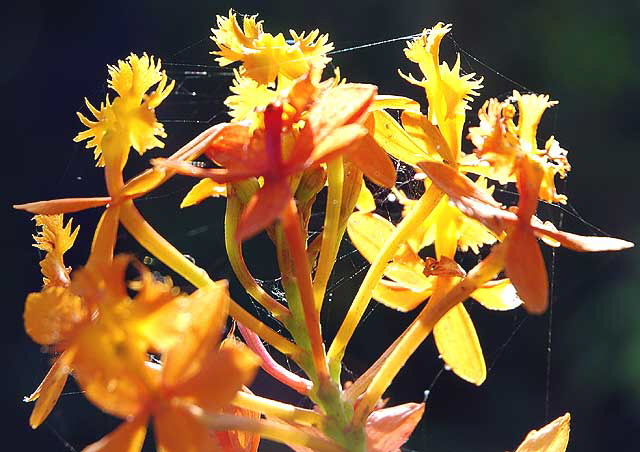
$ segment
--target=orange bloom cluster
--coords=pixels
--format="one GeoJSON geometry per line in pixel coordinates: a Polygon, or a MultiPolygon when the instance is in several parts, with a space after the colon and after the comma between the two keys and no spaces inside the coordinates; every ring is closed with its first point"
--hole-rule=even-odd
{"type": "MultiPolygon", "coordinates": [[[[545,95],[515,93],[505,101],[488,100],[478,113],[479,125],[467,128],[466,116],[483,83],[475,74],[461,74],[459,56],[452,64],[440,60],[440,44],[452,26],[439,23],[406,44],[405,56],[419,66],[424,78],[401,74],[402,78],[424,90],[427,102],[425,115],[419,102],[405,97],[379,94],[376,85],[341,81],[339,69],[323,80],[333,45],[326,34],[291,32],[291,39],[267,33],[255,16],[245,16],[241,26],[232,12],[218,18],[212,36],[219,66],[237,64],[227,100],[231,121],[211,126],[168,158],[154,158],[148,170],[126,181],[122,173],[132,148],[140,154],[162,146],[166,132],[154,112],[174,89],[157,58],[133,55],[108,68],[108,86],[115,94],[96,107],[85,101],[93,119],[77,113],[85,128],[75,138],[93,150],[98,166],[103,166],[107,196],[42,201],[14,206],[36,215],[35,246],[44,252],[42,289],[27,296],[24,313],[25,329],[32,339],[55,355],[51,370],[27,401],[36,401],[30,422],[35,429],[48,417],[71,374],[95,407],[124,420],[118,428],[84,450],[91,451],[140,451],[151,420],[158,451],[256,451],[262,437],[283,443],[299,451],[395,452],[407,441],[426,409],[422,402],[387,407],[383,394],[416,349],[432,332],[442,360],[461,378],[479,386],[486,378],[486,364],[476,330],[463,302],[470,297],[494,312],[523,307],[533,315],[546,311],[548,295],[547,271],[538,241],[579,251],[615,251],[634,245],[611,237],[585,237],[562,231],[536,217],[538,201],[565,203],[567,197],[556,192],[555,179],[571,171],[566,152],[552,136],[539,150],[537,129],[545,110],[556,104],[545,95]],[[177,174],[200,178],[181,203],[181,207],[195,206],[210,197],[226,197],[225,242],[229,262],[245,291],[281,323],[288,336],[278,333],[232,300],[225,281],[214,281],[151,226],[137,209],[134,201],[177,174]],[[341,360],[371,298],[402,313],[421,307],[403,334],[354,382],[342,384],[341,360]],[[332,343],[326,348],[320,320],[327,287],[344,233],[371,264],[332,343]],[[278,301],[254,278],[244,259],[243,242],[265,230],[273,242],[285,297],[278,301]],[[93,207],[104,208],[85,265],[73,272],[62,259],[79,234],[62,215],[93,207]],[[150,253],[197,288],[187,295],[128,255],[114,255],[119,226],[124,228],[150,253]],[[314,410],[259,396],[249,389],[258,368],[311,400],[314,410]],[[376,214],[376,200],[367,187],[373,184],[392,191],[404,207],[397,225],[376,214]],[[409,166],[424,185],[423,195],[413,200],[396,187],[396,164],[409,166]],[[492,183],[515,182],[519,195],[517,206],[505,206],[494,198],[492,183]],[[310,215],[321,210],[324,222],[321,233],[311,241],[308,227],[310,215]],[[296,365],[296,372],[286,369],[268,352],[265,341],[296,365]],[[468,271],[458,263],[461,254],[472,251],[480,262],[468,271]],[[190,163],[204,155],[212,168],[190,163]],[[315,203],[318,194],[326,190],[326,203],[315,203]],[[476,149],[465,153],[465,136],[476,149]],[[399,122],[387,110],[400,110],[399,122]],[[127,270],[136,270],[137,278],[127,278],[127,270]],[[422,257],[431,245],[434,255],[422,257]]],[[[529,433],[517,452],[565,451],[569,438],[569,414],[529,433]]]]}

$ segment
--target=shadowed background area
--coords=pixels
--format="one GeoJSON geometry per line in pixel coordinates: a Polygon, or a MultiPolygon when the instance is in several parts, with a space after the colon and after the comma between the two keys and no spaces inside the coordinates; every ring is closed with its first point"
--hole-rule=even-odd
{"type": "MultiPolygon", "coordinates": [[[[545,205],[540,214],[579,234],[605,233],[637,242],[640,228],[637,202],[640,130],[638,124],[640,41],[637,31],[640,15],[638,1],[617,2],[615,7],[595,0],[533,1],[525,5],[504,1],[485,2],[441,1],[214,2],[182,1],[41,2],[25,0],[8,8],[2,31],[3,61],[0,79],[4,149],[2,250],[6,250],[4,303],[2,395],[5,435],[23,450],[78,451],[110,430],[117,423],[90,406],[71,383],[48,421],[33,433],[26,423],[31,407],[20,400],[34,389],[47,371],[49,360],[22,330],[22,308],[25,295],[40,288],[37,251],[31,247],[33,223],[27,214],[10,210],[13,203],[61,197],[103,195],[105,186],[89,152],[70,140],[82,128],[74,113],[82,109],[84,96],[96,105],[106,96],[106,66],[134,52],[145,51],[162,58],[170,77],[178,79],[179,87],[157,112],[169,134],[165,148],[131,159],[132,173],[146,165],[150,157],[167,155],[210,124],[226,119],[222,105],[231,78],[213,65],[209,36],[216,14],[226,14],[230,6],[245,14],[260,13],[268,32],[321,29],[340,50],[417,33],[439,21],[453,23],[452,39],[443,41],[443,56],[449,61],[460,51],[464,71],[483,75],[485,87],[472,105],[474,112],[487,97],[506,98],[513,89],[546,93],[561,102],[544,118],[540,137],[555,136],[568,151],[573,170],[567,181],[558,184],[571,203],[565,210],[545,205]]],[[[490,370],[485,384],[480,389],[464,382],[443,370],[431,338],[421,347],[388,392],[392,404],[422,400],[423,391],[431,387],[426,413],[407,450],[438,452],[461,451],[495,452],[514,449],[527,432],[568,411],[572,413],[571,451],[640,450],[640,309],[637,304],[640,258],[635,250],[615,254],[579,255],[562,249],[546,256],[553,282],[553,316],[526,317],[522,309],[515,313],[490,313],[477,306],[471,310],[490,370]]],[[[233,278],[224,256],[222,229],[223,200],[206,200],[201,206],[179,211],[179,202],[194,181],[176,177],[170,184],[137,204],[152,223],[215,278],[233,278]]],[[[380,92],[406,95],[424,102],[424,92],[399,79],[397,68],[419,74],[418,68],[403,57],[404,40],[334,54],[334,63],[348,80],[378,84],[380,92]]],[[[345,376],[356,378],[413,318],[378,306],[368,316],[347,353],[345,376]]],[[[345,244],[334,282],[335,289],[323,315],[326,336],[333,336],[363,274],[364,261],[345,244]]],[[[67,256],[67,265],[79,266],[86,260],[91,233],[100,212],[81,212],[74,221],[83,226],[76,246],[67,256]]],[[[260,237],[248,244],[249,264],[260,279],[276,278],[267,241],[260,237]]],[[[261,376],[255,388],[260,395],[277,395],[282,388],[261,376]]],[[[119,246],[143,259],[145,255],[123,232],[119,246]]],[[[252,310],[250,300],[233,284],[233,297],[252,310]]],[[[514,203],[514,196],[503,192],[501,200],[514,203]]],[[[287,393],[288,401],[301,404],[300,399],[287,393]]],[[[161,265],[152,262],[152,270],[165,271],[161,265]]],[[[265,443],[264,450],[284,450],[265,443]]]]}

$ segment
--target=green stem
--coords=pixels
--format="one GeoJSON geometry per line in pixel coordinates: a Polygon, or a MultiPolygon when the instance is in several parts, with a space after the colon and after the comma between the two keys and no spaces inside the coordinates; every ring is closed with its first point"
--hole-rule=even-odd
{"type": "Polygon", "coordinates": [[[243,258],[241,245],[235,238],[239,216],[242,210],[242,204],[239,198],[233,193],[229,193],[227,203],[225,214],[225,244],[230,263],[236,276],[248,294],[264,307],[277,319],[286,324],[291,315],[288,309],[274,299],[258,284],[249,271],[243,258]]]}
{"type": "Polygon", "coordinates": [[[392,234],[383,245],[368,271],[329,350],[328,355],[332,378],[337,382],[340,372],[340,365],[347,346],[359,322],[367,307],[373,291],[383,275],[386,268],[393,258],[399,247],[430,214],[444,194],[436,186],[432,184],[424,195],[419,199],[406,217],[401,221],[392,234]]]}
{"type": "Polygon", "coordinates": [[[344,177],[344,172],[343,157],[340,156],[328,162],[328,191],[326,205],[326,212],[322,237],[321,248],[317,267],[313,283],[314,295],[317,312],[321,311],[327,285],[337,256],[344,229],[342,229],[342,234],[340,234],[340,218],[344,177]]]}
{"type": "Polygon", "coordinates": [[[311,278],[311,271],[306,252],[306,240],[298,212],[296,207],[295,200],[291,199],[282,215],[283,231],[288,244],[293,266],[293,271],[299,291],[304,315],[304,319],[310,344],[315,373],[321,385],[329,379],[328,370],[321,331],[319,315],[315,308],[313,289],[311,278]]]}

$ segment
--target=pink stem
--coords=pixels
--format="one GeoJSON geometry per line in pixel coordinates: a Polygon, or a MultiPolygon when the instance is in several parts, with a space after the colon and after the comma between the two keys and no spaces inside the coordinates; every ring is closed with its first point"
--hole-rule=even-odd
{"type": "Polygon", "coordinates": [[[310,392],[312,385],[311,381],[299,376],[288,370],[278,363],[274,359],[265,348],[260,338],[257,334],[243,326],[241,323],[236,323],[248,347],[262,358],[262,367],[266,372],[277,380],[295,390],[301,394],[306,395],[310,392]]]}

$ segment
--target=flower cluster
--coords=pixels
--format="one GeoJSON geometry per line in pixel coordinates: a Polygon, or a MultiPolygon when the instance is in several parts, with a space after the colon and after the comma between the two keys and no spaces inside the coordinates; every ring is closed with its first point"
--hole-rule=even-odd
{"type": "MultiPolygon", "coordinates": [[[[104,169],[106,196],[41,201],[14,206],[36,215],[35,246],[44,252],[42,289],[26,297],[24,327],[31,338],[55,356],[50,371],[27,401],[36,401],[30,421],[34,429],[50,414],[70,374],[96,408],[124,420],[118,428],[84,450],[90,451],[141,450],[149,421],[153,422],[156,447],[163,451],[256,451],[262,437],[283,443],[299,451],[397,451],[407,441],[425,411],[424,402],[389,406],[383,394],[422,342],[432,333],[442,360],[461,378],[479,386],[487,376],[482,347],[464,301],[471,298],[493,312],[523,308],[534,315],[545,311],[548,297],[547,271],[538,241],[579,251],[615,251],[634,245],[611,237],[587,237],[561,231],[536,216],[538,201],[565,203],[567,197],[556,192],[555,181],[571,171],[566,152],[552,136],[539,149],[537,133],[543,112],[557,103],[545,95],[515,93],[503,102],[490,98],[478,111],[479,124],[467,128],[467,114],[483,86],[481,77],[461,73],[459,56],[452,64],[440,59],[440,44],[452,26],[440,23],[406,43],[405,56],[418,65],[423,78],[400,74],[405,80],[425,90],[426,115],[417,100],[379,93],[374,84],[344,82],[337,68],[331,77],[323,78],[333,45],[326,34],[290,32],[291,39],[267,33],[255,16],[245,16],[241,27],[234,13],[219,17],[211,37],[218,49],[212,52],[220,66],[237,64],[227,100],[230,121],[210,127],[167,158],[154,158],[146,171],[126,181],[122,173],[132,148],[140,154],[162,146],[166,132],[154,112],[174,89],[157,58],[133,55],[108,68],[108,87],[115,93],[96,108],[86,101],[93,120],[77,113],[86,129],[77,134],[104,169]],[[280,322],[287,335],[275,331],[231,299],[226,282],[213,280],[154,229],[139,212],[134,201],[178,174],[199,179],[179,207],[195,206],[210,197],[226,199],[225,244],[230,265],[246,292],[280,322]],[[402,312],[418,311],[407,328],[360,377],[347,385],[341,378],[342,359],[371,299],[402,312]],[[326,348],[320,320],[329,281],[344,234],[371,264],[332,343],[326,348]],[[274,245],[285,298],[276,300],[253,276],[244,259],[243,242],[265,230],[274,245]],[[94,232],[89,259],[75,272],[62,259],[79,234],[62,215],[97,207],[105,210],[94,232]],[[159,277],[130,255],[114,253],[120,225],[149,252],[197,288],[185,294],[167,277],[159,277]],[[256,395],[249,388],[258,368],[309,399],[315,408],[307,409],[256,395]],[[392,191],[403,206],[401,219],[395,224],[375,213],[380,206],[369,189],[373,184],[392,191]],[[414,200],[396,186],[396,165],[410,167],[425,189],[414,200]],[[505,206],[493,197],[496,184],[515,183],[519,196],[517,206],[505,206]],[[309,222],[312,212],[322,212],[322,232],[310,240],[309,222]],[[296,365],[295,372],[284,367],[266,350],[265,341],[296,365]],[[478,265],[464,269],[460,257],[469,251],[477,255],[478,265]],[[210,167],[190,163],[204,155],[210,167]],[[315,202],[322,191],[327,202],[315,202]]],[[[569,414],[529,433],[517,452],[565,451],[569,438],[569,414]]]]}

